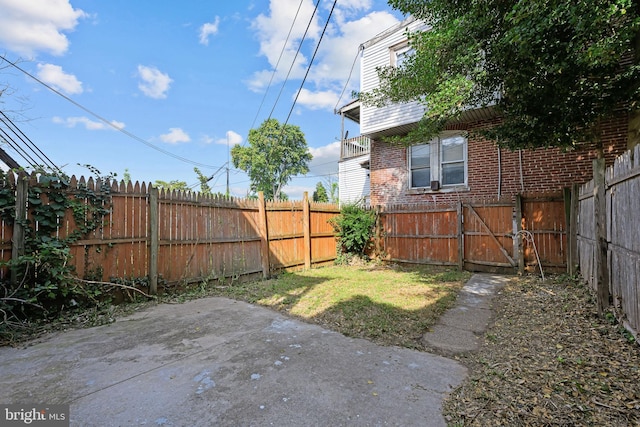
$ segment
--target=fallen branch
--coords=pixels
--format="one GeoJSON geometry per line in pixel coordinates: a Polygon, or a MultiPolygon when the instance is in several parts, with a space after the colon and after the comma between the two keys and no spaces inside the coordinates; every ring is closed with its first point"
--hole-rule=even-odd
{"type": "Polygon", "coordinates": [[[30,302],[26,300],[18,298],[10,297],[2,297],[1,296],[0,301],[11,301],[18,302],[34,306],[39,308],[45,311],[44,307],[38,304],[30,302]]]}
{"type": "Polygon", "coordinates": [[[114,286],[134,291],[139,293],[148,298],[154,299],[156,297],[148,294],[137,288],[127,285],[110,282],[95,281],[87,280],[76,278],[77,281],[88,284],[101,285],[114,286]]]}
{"type": "Polygon", "coordinates": [[[623,413],[625,413],[628,411],[621,409],[605,404],[598,401],[594,398],[592,398],[591,401],[595,404],[599,406],[603,407],[616,411],[623,413]]]}

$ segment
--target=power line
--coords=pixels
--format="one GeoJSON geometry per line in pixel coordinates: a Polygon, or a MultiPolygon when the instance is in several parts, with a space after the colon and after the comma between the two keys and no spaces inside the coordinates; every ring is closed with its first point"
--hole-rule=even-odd
{"type": "MultiPolygon", "coordinates": [[[[288,115],[283,127],[283,130],[290,118],[296,104],[297,100],[306,80],[320,46],[325,33],[337,3],[337,0],[334,0],[334,2],[326,22],[315,49],[312,57],[307,68],[305,75],[301,83],[300,88],[297,92],[288,115]]],[[[317,3],[316,6],[317,9],[317,3]]]]}
{"type": "Polygon", "coordinates": [[[347,88],[349,83],[359,55],[361,51],[361,47],[359,47],[353,62],[350,70],[349,75],[338,100],[334,108],[334,112],[337,112],[338,106],[347,88]]]}
{"type": "MultiPolygon", "coordinates": [[[[27,137],[4,112],[0,111],[0,120],[32,153],[40,160],[42,165],[45,165],[58,171],[59,169],[48,156],[41,151],[40,148],[27,137]]],[[[3,132],[14,144],[18,145],[4,130],[3,132]]]]}
{"type": "Polygon", "coordinates": [[[304,0],[301,0],[284,43],[278,59],[271,76],[270,80],[268,84],[261,102],[255,116],[250,129],[254,128],[256,122],[262,107],[266,99],[267,95],[277,71],[281,60],[286,50],[287,44],[291,35],[297,19],[299,13],[304,0]]]}
{"type": "Polygon", "coordinates": [[[4,129],[0,128],[0,132],[5,135],[0,137],[4,143],[6,143],[21,157],[32,167],[36,168],[38,162],[32,157],[14,141],[11,137],[4,129]]]}
{"type": "MultiPolygon", "coordinates": [[[[291,72],[295,64],[295,62],[299,54],[310,27],[317,12],[319,6],[320,0],[317,0],[311,17],[310,18],[304,33],[290,67],[284,80],[279,93],[275,101],[272,109],[269,115],[268,119],[270,119],[274,111],[286,84],[289,78],[291,72]]],[[[311,62],[307,68],[307,74],[311,64],[311,62]]]]}
{"type": "Polygon", "coordinates": [[[31,74],[17,65],[8,60],[4,56],[0,56],[4,61],[37,82],[82,110],[91,115],[112,128],[141,143],[161,153],[180,161],[194,165],[212,169],[218,167],[191,160],[175,154],[163,149],[128,131],[123,128],[116,125],[105,118],[80,104],[44,82],[31,74]]]}

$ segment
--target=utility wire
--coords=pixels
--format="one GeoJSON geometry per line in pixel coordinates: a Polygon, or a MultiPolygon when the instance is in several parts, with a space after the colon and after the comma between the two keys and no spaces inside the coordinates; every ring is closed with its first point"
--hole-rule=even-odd
{"type": "MultiPolygon", "coordinates": [[[[273,116],[274,111],[286,84],[289,78],[291,72],[294,66],[303,44],[305,40],[310,27],[317,12],[319,6],[320,0],[317,0],[311,17],[310,18],[304,33],[290,67],[284,80],[279,93],[275,101],[272,109],[269,115],[268,120],[273,116]]],[[[311,64],[311,62],[307,69],[307,74],[311,64]]],[[[335,2],[334,5],[335,8],[335,2]]]]}
{"type": "MultiPolygon", "coordinates": [[[[228,165],[228,162],[218,168],[213,174],[209,176],[205,182],[208,182],[212,180],[215,176],[217,174],[224,168],[228,165]]],[[[197,186],[202,184],[203,183],[199,181],[199,182],[193,184],[187,187],[190,189],[194,189],[197,186]]]]}
{"type": "Polygon", "coordinates": [[[38,159],[45,165],[59,171],[60,170],[54,163],[45,153],[40,150],[41,149],[23,133],[4,112],[0,111],[0,122],[4,123],[7,128],[26,146],[31,150],[38,159]]]}
{"type": "Polygon", "coordinates": [[[275,66],[261,102],[255,116],[250,129],[253,129],[255,125],[270,88],[275,76],[279,66],[281,60],[286,50],[289,39],[291,35],[297,19],[299,13],[304,0],[301,0],[293,20],[276,64],[275,66]]]}
{"type": "Polygon", "coordinates": [[[5,136],[0,135],[0,138],[5,142],[21,157],[33,168],[37,168],[38,162],[25,151],[20,145],[16,143],[10,135],[2,128],[0,128],[0,132],[5,136]]]}
{"type": "Polygon", "coordinates": [[[342,99],[350,81],[356,63],[361,51],[361,47],[359,47],[353,62],[350,70],[349,75],[338,100],[334,108],[334,113],[336,113],[340,102],[342,99]]]}
{"type": "MultiPolygon", "coordinates": [[[[328,26],[334,10],[338,0],[334,0],[334,2],[322,32],[315,49],[312,57],[308,66],[304,77],[301,83],[300,88],[297,92],[288,115],[286,120],[283,126],[283,130],[288,122],[294,109],[300,93],[308,76],[310,70],[312,66],[317,53],[321,44],[323,38],[328,26]]],[[[317,3],[316,6],[317,9],[317,3]]]]}
{"type": "Polygon", "coordinates": [[[17,65],[8,60],[4,56],[0,56],[7,63],[37,82],[82,110],[96,118],[105,124],[133,139],[161,153],[178,160],[187,163],[197,166],[213,169],[218,167],[194,161],[167,151],[126,130],[125,129],[114,124],[103,117],[80,104],[44,82],[31,74],[17,65]]]}

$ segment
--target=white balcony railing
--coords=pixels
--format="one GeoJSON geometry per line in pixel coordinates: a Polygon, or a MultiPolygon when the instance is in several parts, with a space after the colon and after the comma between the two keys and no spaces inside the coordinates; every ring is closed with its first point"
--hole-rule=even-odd
{"type": "Polygon", "coordinates": [[[370,145],[371,141],[369,137],[363,136],[360,136],[343,140],[342,141],[341,146],[341,150],[340,159],[343,160],[348,158],[355,157],[371,153],[370,152],[370,145]]]}

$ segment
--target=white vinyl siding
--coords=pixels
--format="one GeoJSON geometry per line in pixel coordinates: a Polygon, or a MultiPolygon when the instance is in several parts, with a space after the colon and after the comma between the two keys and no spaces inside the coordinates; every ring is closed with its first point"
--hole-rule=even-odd
{"type": "MultiPolygon", "coordinates": [[[[422,21],[410,19],[376,38],[371,40],[363,45],[361,68],[361,91],[366,92],[379,86],[379,80],[376,68],[392,65],[390,48],[401,46],[406,39],[406,30],[411,32],[429,29],[422,21]]],[[[393,104],[382,107],[368,106],[362,106],[360,120],[362,135],[374,135],[379,132],[400,126],[418,122],[424,114],[424,106],[418,102],[400,104],[393,104]]]]}
{"type": "Polygon", "coordinates": [[[369,169],[363,168],[361,165],[369,160],[371,155],[367,154],[362,156],[352,157],[345,160],[341,160],[338,164],[339,168],[339,200],[340,204],[362,203],[368,207],[370,192],[369,169]]]}

